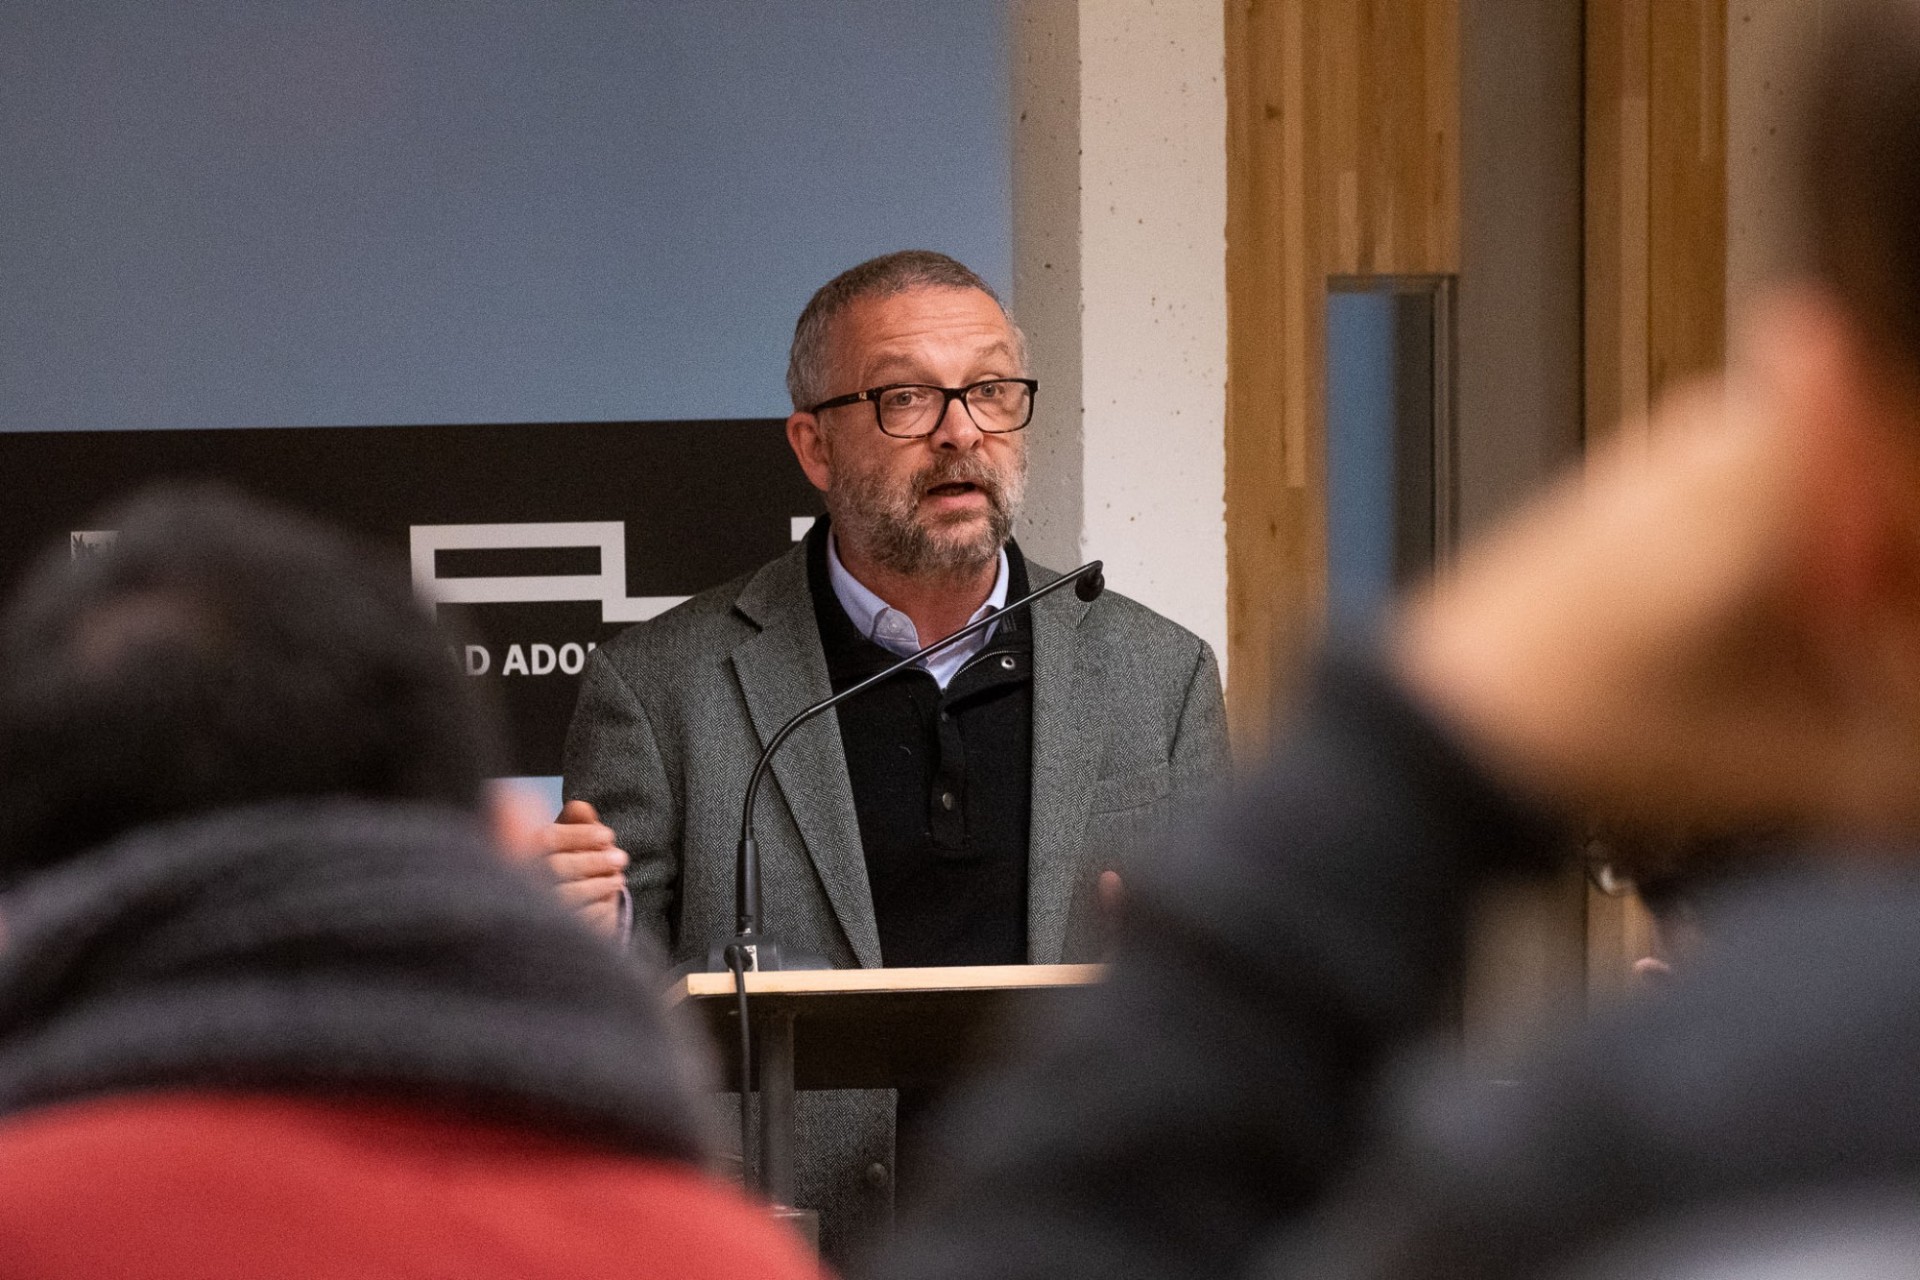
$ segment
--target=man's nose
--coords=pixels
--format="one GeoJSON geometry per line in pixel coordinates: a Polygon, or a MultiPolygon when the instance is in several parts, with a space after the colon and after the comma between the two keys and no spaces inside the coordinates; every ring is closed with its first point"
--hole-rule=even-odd
{"type": "Polygon", "coordinates": [[[976,446],[983,436],[961,398],[956,396],[949,399],[929,441],[936,448],[964,451],[976,446]]]}

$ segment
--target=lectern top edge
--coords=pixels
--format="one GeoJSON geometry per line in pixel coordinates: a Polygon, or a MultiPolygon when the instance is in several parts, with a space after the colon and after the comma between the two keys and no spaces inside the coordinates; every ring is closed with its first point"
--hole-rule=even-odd
{"type": "MultiPolygon", "coordinates": [[[[1082,985],[1099,981],[1105,967],[1097,964],[1061,964],[1057,965],[1015,965],[924,968],[757,971],[746,974],[748,995],[1002,989],[1082,985]]],[[[734,995],[734,976],[729,973],[690,973],[668,989],[669,1002],[676,1004],[692,999],[734,995]]]]}

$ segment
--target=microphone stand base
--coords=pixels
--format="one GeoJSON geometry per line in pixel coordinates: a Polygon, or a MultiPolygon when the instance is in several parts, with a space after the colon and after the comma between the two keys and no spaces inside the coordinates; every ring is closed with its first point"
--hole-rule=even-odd
{"type": "MultiPolygon", "coordinates": [[[[809,953],[789,950],[776,943],[761,939],[747,945],[754,960],[748,971],[789,971],[829,969],[834,967],[823,958],[809,953]]],[[[704,963],[694,961],[681,965],[677,972],[702,972],[717,973],[732,972],[726,954],[735,943],[731,940],[710,949],[704,963]]]]}

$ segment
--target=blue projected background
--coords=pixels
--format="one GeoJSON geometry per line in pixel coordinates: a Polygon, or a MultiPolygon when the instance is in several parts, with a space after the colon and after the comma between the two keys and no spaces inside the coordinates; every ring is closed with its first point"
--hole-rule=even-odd
{"type": "Polygon", "coordinates": [[[832,273],[871,254],[914,244],[953,252],[1002,288],[1010,282],[1010,160],[1005,0],[671,0],[531,5],[442,0],[196,0],[9,0],[0,18],[0,430],[569,421],[784,416],[784,348],[804,298],[832,273]]]}

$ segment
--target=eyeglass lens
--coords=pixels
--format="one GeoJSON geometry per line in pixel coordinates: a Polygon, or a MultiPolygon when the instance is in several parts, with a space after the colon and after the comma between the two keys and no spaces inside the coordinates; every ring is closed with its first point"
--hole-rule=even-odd
{"type": "MultiPolygon", "coordinates": [[[[910,385],[889,388],[875,400],[883,432],[898,436],[918,436],[934,432],[950,398],[947,390],[932,386],[910,385]]],[[[960,396],[978,429],[987,432],[1012,432],[1026,426],[1032,410],[1032,393],[1023,381],[993,380],[972,385],[960,396]]]]}

